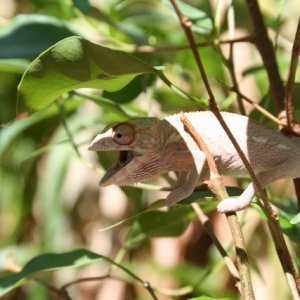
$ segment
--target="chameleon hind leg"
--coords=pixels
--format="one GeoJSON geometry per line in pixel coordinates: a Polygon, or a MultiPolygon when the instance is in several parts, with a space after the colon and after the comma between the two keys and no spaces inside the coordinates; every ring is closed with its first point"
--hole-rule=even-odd
{"type": "MultiPolygon", "coordinates": [[[[222,200],[216,209],[221,213],[230,212],[235,212],[243,209],[247,207],[250,203],[256,192],[255,186],[252,181],[239,197],[232,197],[222,200]]],[[[279,179],[284,177],[284,173],[286,169],[286,164],[281,164],[273,169],[256,174],[256,176],[262,188],[264,188],[273,182],[279,179]]]]}

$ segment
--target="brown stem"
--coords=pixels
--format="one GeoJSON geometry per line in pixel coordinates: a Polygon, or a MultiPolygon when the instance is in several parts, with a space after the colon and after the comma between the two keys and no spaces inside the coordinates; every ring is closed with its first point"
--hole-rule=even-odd
{"type": "Polygon", "coordinates": [[[285,106],[287,121],[287,126],[290,131],[294,131],[299,134],[300,134],[300,125],[296,126],[296,125],[293,102],[294,88],[295,79],[296,75],[300,52],[300,19],[299,19],[294,41],[291,57],[291,61],[289,69],[288,78],[285,93],[285,106]]]}
{"type": "Polygon", "coordinates": [[[68,294],[66,290],[63,290],[59,289],[45,281],[46,280],[39,279],[35,279],[36,282],[42,285],[48,289],[48,291],[52,292],[54,294],[60,299],[65,300],[72,300],[72,299],[68,294]]]}
{"type": "Polygon", "coordinates": [[[229,271],[233,277],[240,292],[240,279],[238,271],[234,263],[216,236],[213,231],[213,229],[210,221],[206,214],[202,211],[201,207],[196,203],[191,204],[197,216],[199,221],[206,230],[210,238],[223,258],[226,265],[229,271]]]}
{"type": "MultiPolygon", "coordinates": [[[[173,46],[157,47],[146,45],[142,45],[140,46],[136,46],[133,51],[133,52],[138,53],[146,53],[167,52],[173,52],[185,50],[190,50],[190,46],[189,45],[179,46],[173,46]]],[[[203,48],[213,46],[217,46],[227,44],[243,43],[243,42],[254,43],[254,40],[252,36],[248,35],[243,37],[233,39],[223,40],[215,40],[211,42],[206,42],[196,43],[197,48],[203,48]]]]}
{"type": "Polygon", "coordinates": [[[284,127],[286,123],[282,122],[268,111],[254,101],[249,98],[238,90],[234,86],[228,89],[236,93],[242,98],[249,103],[258,111],[266,117],[272,121],[279,126],[284,127]]]}
{"type": "MultiPolygon", "coordinates": [[[[276,240],[276,249],[290,288],[292,292],[297,281],[298,275],[294,267],[293,262],[281,230],[278,216],[272,208],[270,203],[257,178],[250,164],[224,120],[219,110],[213,93],[211,89],[200,57],[195,44],[191,29],[191,23],[181,12],[175,0],[170,0],[180,20],[182,26],[185,32],[191,47],[196,62],[209,97],[211,111],[214,113],[243,162],[254,184],[259,195],[263,201],[265,208],[271,218],[271,225],[273,229],[276,240]]],[[[266,29],[264,29],[262,33],[266,38],[267,48],[262,50],[264,57],[264,63],[269,75],[272,79],[272,83],[271,88],[276,100],[278,107],[283,106],[283,99],[284,93],[277,94],[277,89],[283,91],[282,83],[280,78],[275,59],[274,51],[272,51],[274,57],[269,60],[265,58],[266,54],[270,55],[269,50],[273,48],[271,43],[267,35],[266,29]],[[269,74],[270,69],[272,69],[275,68],[274,73],[277,69],[277,75],[269,74]],[[273,83],[277,80],[279,85],[278,87],[273,87],[273,83]]],[[[260,24],[265,28],[256,0],[248,0],[248,5],[251,12],[257,20],[257,23],[253,22],[255,25],[260,24]]],[[[245,297],[254,297],[251,283],[246,290],[244,285],[242,288],[245,297]]],[[[247,259],[247,255],[245,251],[245,257],[239,256],[238,247],[237,250],[237,257],[244,263],[247,259]]],[[[240,273],[242,285],[246,284],[244,274],[240,273]]],[[[259,31],[261,30],[255,27],[256,38],[259,31]]],[[[259,42],[261,48],[265,47],[259,42]]],[[[236,228],[232,228],[234,231],[236,228]]]]}
{"type": "MultiPolygon", "coordinates": [[[[236,279],[236,284],[238,288],[241,293],[243,299],[255,299],[251,281],[250,271],[247,253],[243,236],[237,217],[235,213],[225,213],[226,217],[230,227],[232,234],[237,256],[237,263],[240,276],[240,282],[238,282],[236,276],[233,277],[236,279]]],[[[185,127],[185,129],[192,137],[196,142],[200,149],[205,153],[210,172],[211,172],[209,186],[211,190],[219,201],[229,197],[223,183],[212,155],[202,138],[185,115],[182,112],[181,120],[185,127]]]]}
{"type": "MultiPolygon", "coordinates": [[[[287,85],[285,91],[282,83],[277,65],[273,46],[268,36],[266,27],[258,5],[257,0],[246,0],[251,17],[254,29],[254,33],[255,43],[260,53],[269,78],[270,86],[278,114],[285,109],[287,120],[287,124],[288,128],[292,128],[293,132],[300,134],[300,126],[295,122],[294,115],[294,111],[292,102],[292,98],[294,86],[294,82],[299,54],[300,34],[299,26],[300,21],[299,19],[296,33],[292,52],[292,56],[287,85]]],[[[293,180],[299,207],[300,209],[300,180],[293,180]]]]}
{"type": "Polygon", "coordinates": [[[271,92],[276,106],[277,113],[281,112],[284,108],[284,89],[282,81],[279,72],[276,61],[274,49],[271,41],[268,35],[266,26],[265,26],[262,14],[258,5],[257,0],[246,0],[251,17],[252,22],[254,31],[255,44],[262,58],[269,79],[271,92]]]}
{"type": "MultiPolygon", "coordinates": [[[[295,191],[298,202],[298,209],[300,212],[300,178],[297,178],[293,180],[294,184],[295,191]]],[[[300,288],[299,289],[300,291],[300,288]]]]}
{"type": "MultiPolygon", "coordinates": [[[[243,299],[255,299],[255,298],[251,281],[250,271],[247,253],[243,236],[237,217],[235,213],[226,214],[232,234],[236,249],[238,270],[240,274],[242,295],[243,299]]],[[[211,110],[214,112],[218,119],[222,117],[218,110],[214,95],[210,86],[200,57],[196,45],[191,29],[191,23],[183,14],[179,8],[175,0],[170,0],[177,14],[188,40],[196,62],[209,97],[210,105],[211,110]]],[[[205,143],[199,144],[201,150],[206,149],[207,159],[210,170],[215,179],[219,179],[217,167],[208,149],[206,148],[205,143]]],[[[220,180],[215,180],[215,184],[218,188],[216,192],[219,199],[224,199],[228,197],[226,190],[220,180]]],[[[201,141],[198,133],[197,143],[201,141]]],[[[224,120],[223,122],[226,126],[224,120]]]]}
{"type": "MultiPolygon", "coordinates": [[[[285,105],[290,107],[286,113],[291,115],[286,118],[290,118],[290,122],[294,120],[293,115],[292,100],[289,100],[284,103],[284,99],[288,92],[292,94],[294,81],[293,74],[296,68],[295,62],[298,58],[299,54],[299,42],[300,36],[299,21],[298,25],[293,48],[294,56],[292,53],[292,58],[289,77],[287,91],[285,92],[280,76],[272,43],[268,36],[267,29],[264,23],[262,15],[258,5],[257,0],[246,0],[251,17],[254,30],[255,43],[261,55],[269,79],[271,91],[273,96],[278,114],[284,109],[285,105]]],[[[292,260],[284,239],[277,217],[273,219],[274,223],[273,229],[274,229],[280,244],[278,245],[282,249],[277,249],[278,254],[283,251],[284,255],[279,255],[279,257],[282,262],[282,266],[285,271],[293,275],[295,282],[299,282],[299,277],[293,265],[292,260]]],[[[294,184],[297,195],[298,202],[300,207],[300,180],[294,180],[294,184]]],[[[268,211],[271,217],[272,215],[273,217],[272,210],[268,211]]],[[[300,288],[298,283],[298,293],[300,293],[300,288]]]]}

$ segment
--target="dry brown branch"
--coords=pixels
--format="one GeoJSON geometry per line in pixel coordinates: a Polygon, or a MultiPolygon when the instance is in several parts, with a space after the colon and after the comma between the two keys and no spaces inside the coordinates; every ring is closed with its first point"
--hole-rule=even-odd
{"type": "MultiPolygon", "coordinates": [[[[244,240],[240,226],[235,213],[227,213],[226,217],[232,232],[234,242],[237,255],[237,261],[239,273],[239,277],[236,277],[235,273],[232,273],[233,277],[236,281],[236,285],[240,292],[242,296],[248,296],[244,299],[254,299],[254,294],[251,282],[250,272],[247,253],[244,240]]],[[[202,138],[199,134],[194,128],[191,123],[182,112],[181,120],[185,127],[185,129],[192,137],[196,142],[199,148],[205,153],[207,161],[211,175],[210,176],[211,180],[209,184],[209,187],[219,201],[229,197],[228,195],[218,171],[217,167],[213,158],[210,152],[202,138]]],[[[200,212],[193,206],[194,210],[200,212]]],[[[218,242],[216,246],[218,249],[218,242]]],[[[227,255],[225,256],[221,255],[225,258],[227,255]]],[[[213,240],[215,242],[213,237],[212,241],[213,240]]]]}
{"type": "MultiPolygon", "coordinates": [[[[238,222],[236,214],[230,213],[231,214],[226,214],[230,227],[232,233],[236,251],[238,268],[241,282],[241,294],[244,299],[255,299],[251,281],[250,272],[247,253],[245,248],[245,244],[241,229],[238,222]]],[[[170,0],[177,14],[183,29],[184,30],[188,40],[199,70],[210,100],[210,108],[214,113],[222,118],[220,112],[218,115],[218,110],[214,95],[210,87],[205,71],[203,67],[191,29],[191,23],[182,13],[175,0],[170,0]]],[[[208,154],[207,159],[211,173],[213,179],[214,178],[214,187],[217,187],[217,192],[213,190],[218,196],[219,200],[224,199],[228,196],[226,191],[219,179],[218,172],[214,162],[213,157],[209,158],[209,151],[205,151],[202,147],[206,148],[204,142],[200,147],[203,152],[208,154]]]]}
{"type": "MultiPolygon", "coordinates": [[[[251,166],[222,117],[220,112],[217,107],[217,103],[208,81],[201,59],[197,50],[191,29],[191,23],[181,12],[175,0],[170,0],[178,16],[182,26],[186,34],[188,40],[200,73],[208,94],[210,103],[210,108],[220,123],[238,153],[255,185],[257,191],[263,202],[266,211],[270,217],[270,223],[275,241],[275,247],[288,282],[292,294],[295,297],[294,291],[296,286],[298,275],[293,264],[292,259],[281,230],[278,216],[272,208],[270,203],[258,180],[257,179],[251,166]]],[[[265,26],[257,4],[255,0],[248,0],[251,12],[258,15],[254,15],[258,22],[255,25],[259,24],[265,26]]],[[[248,284],[245,280],[244,274],[241,273],[241,269],[239,268],[241,277],[243,296],[249,299],[254,297],[251,284],[245,288],[244,284],[248,284]]],[[[272,89],[272,93],[277,97],[275,97],[278,108],[280,107],[283,102],[283,96],[279,93],[277,95],[277,88],[272,89]]],[[[275,57],[271,58],[263,58],[265,64],[272,66],[271,71],[274,66],[277,67],[275,57]]],[[[282,85],[279,74],[270,74],[274,81],[279,79],[279,92],[282,85]]],[[[264,57],[269,51],[269,43],[271,43],[265,31],[266,42],[268,51],[262,50],[264,57]]],[[[237,248],[237,257],[241,259],[237,248]]],[[[258,35],[258,30],[256,27],[256,38],[258,35]]],[[[264,34],[265,29],[263,29],[261,34],[264,34]]],[[[271,70],[267,68],[268,72],[271,70]]],[[[260,46],[264,47],[261,43],[260,46]]],[[[231,228],[235,230],[237,228],[231,228]]]]}
{"type": "MultiPolygon", "coordinates": [[[[291,75],[291,79],[288,80],[287,91],[285,91],[280,76],[278,68],[275,57],[274,48],[271,41],[268,36],[267,29],[264,23],[263,18],[258,5],[257,0],[246,0],[251,17],[254,30],[254,34],[255,44],[257,48],[261,55],[265,68],[267,72],[270,84],[270,88],[274,99],[277,112],[279,115],[288,105],[288,110],[286,110],[285,114],[287,118],[290,118],[291,126],[294,119],[293,116],[294,115],[293,108],[291,100],[286,101],[284,102],[284,97],[286,100],[287,92],[292,94],[293,86],[293,69],[295,66],[295,62],[293,62],[293,53],[292,56],[291,66],[290,70],[292,69],[291,75]]],[[[299,57],[299,50],[297,50],[299,46],[299,21],[298,25],[293,48],[295,59],[297,51],[299,57]]],[[[300,207],[300,179],[295,179],[293,180],[299,207],[300,207]]],[[[294,123],[295,132],[297,132],[299,127],[294,123]]]]}
{"type": "Polygon", "coordinates": [[[294,87],[295,80],[299,58],[300,52],[300,19],[299,19],[292,50],[290,67],[289,68],[288,78],[286,87],[285,92],[285,106],[287,121],[287,126],[289,131],[294,132],[300,135],[300,125],[296,123],[295,118],[293,101],[294,87]]]}
{"type": "Polygon", "coordinates": [[[229,271],[233,277],[240,292],[240,280],[239,273],[234,263],[226,251],[223,247],[218,239],[214,233],[213,230],[210,220],[197,203],[193,203],[191,204],[197,216],[199,221],[206,230],[206,231],[210,237],[210,238],[223,258],[226,265],[229,271]]]}
{"type": "MultiPolygon", "coordinates": [[[[284,101],[285,92],[279,72],[275,57],[274,49],[271,41],[269,38],[257,0],[246,0],[251,17],[254,30],[254,34],[255,44],[262,58],[269,79],[271,92],[275,101],[275,105],[278,113],[282,112],[285,106],[284,101]]],[[[280,227],[277,214],[270,208],[272,207],[265,206],[272,220],[271,228],[274,230],[275,246],[291,290],[293,292],[295,283],[297,285],[298,295],[300,292],[299,277],[294,267],[291,256],[286,244],[280,227]],[[292,274],[293,279],[289,278],[292,274]]],[[[299,205],[300,206],[300,179],[293,179],[299,205]]],[[[295,39],[299,43],[299,37],[297,36],[298,28],[295,39]]],[[[295,51],[297,53],[297,45],[295,51]]],[[[265,204],[264,198],[262,198],[265,204]]]]}
{"type": "MultiPolygon", "coordinates": [[[[179,46],[170,46],[158,47],[147,45],[143,45],[139,46],[137,45],[132,52],[135,53],[148,53],[169,52],[175,52],[179,51],[190,50],[190,46],[189,45],[179,46]]],[[[248,35],[243,37],[233,39],[223,40],[215,40],[211,42],[204,42],[198,43],[196,44],[197,48],[203,48],[213,46],[218,46],[227,44],[231,45],[237,43],[244,43],[242,42],[254,43],[254,40],[252,36],[248,35]]]]}
{"type": "Polygon", "coordinates": [[[229,88],[229,90],[236,93],[242,98],[250,104],[258,111],[263,115],[279,126],[281,127],[285,127],[285,123],[281,121],[257,103],[249,98],[234,87],[229,88]]]}
{"type": "Polygon", "coordinates": [[[262,58],[269,80],[270,84],[270,88],[274,101],[276,107],[277,113],[281,112],[284,108],[284,89],[277,65],[273,46],[268,34],[259,6],[256,0],[246,0],[251,17],[254,33],[255,44],[262,58]]]}

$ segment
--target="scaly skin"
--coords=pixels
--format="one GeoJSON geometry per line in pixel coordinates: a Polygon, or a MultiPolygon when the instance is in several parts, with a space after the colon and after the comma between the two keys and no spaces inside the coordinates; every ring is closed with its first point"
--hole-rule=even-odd
{"type": "MultiPolygon", "coordinates": [[[[96,151],[120,151],[120,161],[100,180],[100,186],[107,186],[112,184],[121,185],[130,185],[147,180],[159,174],[171,171],[178,171],[183,174],[179,184],[167,197],[167,204],[171,205],[189,196],[193,191],[196,185],[205,180],[209,180],[209,172],[206,162],[205,154],[200,150],[190,135],[185,132],[179,115],[172,115],[162,120],[155,118],[138,118],[117,124],[95,137],[88,149],[96,151]]],[[[300,137],[287,137],[269,128],[265,127],[246,117],[230,113],[222,113],[224,119],[250,163],[263,188],[280,178],[295,178],[300,177],[300,137]]],[[[235,149],[218,121],[211,112],[194,112],[185,114],[199,133],[215,159],[220,174],[236,177],[248,177],[248,173],[235,149]]],[[[255,193],[254,186],[252,182],[238,199],[234,198],[225,199],[218,206],[218,211],[224,212],[241,210],[249,204],[255,193]]]]}

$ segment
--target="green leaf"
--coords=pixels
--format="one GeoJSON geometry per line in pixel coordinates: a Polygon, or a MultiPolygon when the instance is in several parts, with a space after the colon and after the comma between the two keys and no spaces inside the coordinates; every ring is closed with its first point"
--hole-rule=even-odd
{"type": "Polygon", "coordinates": [[[300,213],[299,213],[294,217],[290,220],[291,225],[292,224],[296,224],[300,222],[300,213]]]}
{"type": "Polygon", "coordinates": [[[70,267],[79,267],[106,258],[101,255],[83,249],[74,250],[74,251],[58,254],[43,254],[36,257],[29,261],[20,272],[14,274],[10,274],[1,278],[0,279],[0,297],[6,294],[10,291],[19,286],[23,284],[33,276],[37,275],[39,272],[43,272],[55,270],[62,269],[70,267]]]}
{"type": "Polygon", "coordinates": [[[190,221],[194,216],[194,212],[190,206],[175,206],[165,212],[163,211],[150,211],[141,215],[137,217],[132,229],[129,234],[126,244],[131,245],[149,238],[156,237],[177,236],[181,234],[186,228],[190,221]]]}
{"type": "Polygon", "coordinates": [[[285,216],[281,215],[279,218],[280,226],[285,235],[286,235],[293,241],[299,244],[300,242],[300,236],[299,232],[300,227],[299,224],[293,224],[291,223],[289,218],[285,216]]]}
{"type": "Polygon", "coordinates": [[[0,58],[28,58],[35,57],[48,48],[60,40],[73,35],[78,35],[80,34],[67,24],[67,23],[53,17],[41,15],[33,15],[28,14],[16,16],[5,28],[4,26],[0,31],[0,58]]]}
{"type": "MultiPolygon", "coordinates": [[[[17,121],[8,126],[0,128],[1,132],[0,135],[1,136],[0,141],[0,158],[6,150],[8,146],[20,135],[26,130],[32,126],[37,125],[35,124],[42,123],[46,120],[57,116],[60,112],[57,106],[51,106],[49,108],[31,116],[17,121]]],[[[68,112],[72,112],[83,102],[70,100],[65,102],[65,110],[68,112]]]]}
{"type": "Polygon", "coordinates": [[[299,244],[300,242],[300,213],[298,213],[298,208],[295,199],[291,198],[287,198],[283,203],[272,200],[272,204],[276,206],[278,210],[279,218],[280,225],[284,234],[288,236],[291,240],[299,244]]]}
{"type": "Polygon", "coordinates": [[[155,76],[151,75],[153,76],[138,76],[131,81],[128,85],[121,90],[112,93],[110,92],[104,91],[103,93],[103,97],[107,98],[116,102],[119,103],[123,104],[131,101],[147,89],[147,87],[153,83],[155,76]]]}
{"type": "MultiPolygon", "coordinates": [[[[179,204],[183,204],[185,205],[190,204],[194,202],[198,202],[198,201],[208,197],[211,198],[215,197],[214,196],[209,190],[205,190],[197,189],[191,195],[180,202],[179,203],[179,204]]],[[[227,191],[230,197],[238,196],[242,193],[242,189],[241,189],[237,187],[226,187],[227,191]]],[[[216,208],[217,204],[218,204],[217,201],[211,201],[212,207],[216,208]]]]}
{"type": "Polygon", "coordinates": [[[125,53],[98,45],[92,43],[79,37],[71,37],[61,41],[52,47],[48,49],[37,58],[32,63],[24,74],[18,88],[19,92],[18,98],[21,106],[21,110],[37,111],[45,108],[63,94],[72,90],[85,87],[103,89],[110,92],[116,91],[127,85],[135,76],[145,73],[153,73],[154,71],[152,67],[133,57],[125,53]]]}
{"type": "Polygon", "coordinates": [[[19,74],[23,74],[28,66],[30,62],[28,60],[22,59],[0,59],[0,72],[5,72],[19,74]]]}
{"type": "Polygon", "coordinates": [[[255,65],[257,66],[252,66],[243,71],[242,74],[243,77],[246,77],[250,75],[254,75],[258,72],[264,71],[265,70],[263,65],[255,65]]]}

